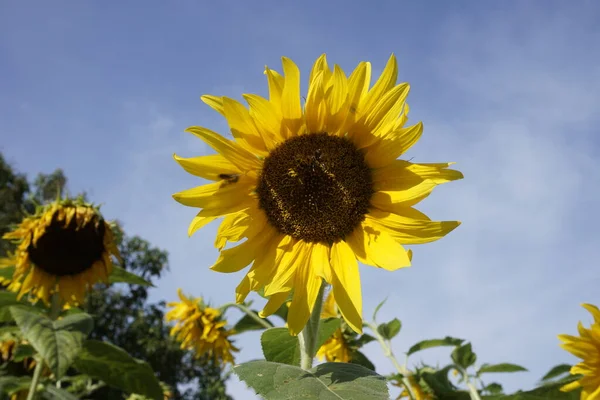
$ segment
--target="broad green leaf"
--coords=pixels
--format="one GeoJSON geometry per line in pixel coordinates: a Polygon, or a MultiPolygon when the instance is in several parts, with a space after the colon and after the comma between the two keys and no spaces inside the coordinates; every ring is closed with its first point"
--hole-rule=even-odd
{"type": "Polygon", "coordinates": [[[38,302],[37,304],[33,305],[25,300],[17,300],[17,293],[12,292],[8,291],[0,291],[0,322],[10,322],[14,321],[11,313],[9,307],[12,306],[19,306],[23,308],[32,312],[39,313],[46,310],[42,302],[38,302]]]}
{"type": "Polygon", "coordinates": [[[53,322],[45,316],[40,315],[24,310],[20,307],[11,306],[10,309],[14,319],[21,330],[22,334],[42,357],[59,380],[66,373],[80,349],[83,339],[83,334],[78,331],[71,331],[67,330],[70,326],[64,323],[55,326],[58,321],[53,322]]]}
{"type": "Polygon", "coordinates": [[[360,365],[370,370],[374,371],[376,370],[374,365],[362,352],[358,351],[354,351],[352,354],[351,358],[350,363],[360,365]]]}
{"type": "MultiPolygon", "coordinates": [[[[452,393],[456,393],[457,388],[455,386],[449,379],[448,376],[449,371],[452,369],[452,366],[448,366],[440,370],[433,372],[421,371],[420,375],[427,385],[439,398],[447,398],[452,393]]],[[[470,396],[467,394],[467,400],[470,396]]]]}
{"type": "Polygon", "coordinates": [[[65,330],[73,332],[80,332],[86,337],[90,334],[93,329],[94,325],[93,319],[90,315],[86,313],[81,312],[69,315],[68,315],[54,322],[55,329],[61,330],[65,330]]]}
{"type": "Polygon", "coordinates": [[[447,336],[442,339],[434,339],[424,340],[417,343],[411,347],[407,353],[407,357],[419,351],[435,347],[446,346],[458,346],[462,344],[465,340],[447,336]]]}
{"type": "MultiPolygon", "coordinates": [[[[560,387],[567,382],[563,382],[561,383],[556,383],[545,385],[529,391],[520,391],[511,395],[489,396],[484,397],[484,399],[495,400],[549,400],[547,399],[556,400],[580,400],[581,393],[581,389],[568,392],[564,392],[560,391],[560,387]]],[[[575,379],[575,376],[571,381],[575,379]]]]}
{"type": "Polygon", "coordinates": [[[381,308],[385,303],[387,300],[387,296],[385,299],[378,304],[374,310],[373,315],[373,321],[376,321],[376,317],[378,313],[381,308]]]}
{"type": "Polygon", "coordinates": [[[22,390],[29,389],[31,382],[31,376],[0,376],[0,399],[2,393],[6,393],[10,395],[22,390]]]}
{"type": "Polygon", "coordinates": [[[8,291],[0,291],[0,307],[9,306],[19,304],[23,304],[18,300],[17,299],[17,293],[12,292],[8,291]]]}
{"type": "Polygon", "coordinates": [[[279,327],[277,328],[271,328],[264,331],[261,336],[261,344],[264,356],[267,361],[292,365],[300,365],[300,351],[298,338],[290,335],[287,328],[279,327]]]}
{"type": "Polygon", "coordinates": [[[468,343],[459,347],[458,347],[452,352],[451,357],[454,362],[458,365],[465,369],[466,369],[472,365],[476,362],[476,354],[472,351],[472,347],[471,343],[468,343]]]}
{"type": "Polygon", "coordinates": [[[361,347],[375,340],[376,340],[376,338],[368,334],[362,334],[356,341],[356,343],[358,347],[361,347]]]}
{"type": "Polygon", "coordinates": [[[319,326],[319,330],[317,338],[316,349],[318,350],[335,332],[340,326],[341,322],[339,318],[332,317],[320,321],[319,326]]]}
{"type": "Polygon", "coordinates": [[[33,357],[36,353],[34,347],[28,344],[19,344],[15,349],[13,353],[13,361],[16,362],[20,362],[27,358],[33,357]]]}
{"type": "Polygon", "coordinates": [[[554,367],[547,373],[542,377],[542,381],[547,381],[568,373],[570,373],[570,370],[572,366],[568,364],[561,364],[554,367]]]}
{"type": "Polygon", "coordinates": [[[264,361],[253,361],[233,367],[239,378],[266,400],[296,399],[300,398],[307,400],[389,400],[388,390],[385,378],[359,365],[344,363],[325,363],[306,371],[294,366],[264,361]]]}
{"type": "Polygon", "coordinates": [[[507,363],[501,363],[499,364],[485,364],[480,367],[477,373],[477,375],[484,373],[510,372],[514,372],[527,371],[527,369],[521,366],[515,364],[507,363]]]}
{"type": "MultiPolygon", "coordinates": [[[[244,316],[235,324],[233,328],[238,334],[247,331],[258,330],[262,330],[266,328],[253,318],[246,314],[244,316]]],[[[262,319],[272,326],[274,325],[267,319],[262,319]]],[[[254,310],[250,310],[255,313],[258,314],[258,312],[254,310]]]]}
{"type": "Polygon", "coordinates": [[[136,284],[144,286],[148,286],[153,287],[151,283],[140,277],[116,265],[113,265],[113,270],[109,278],[109,283],[123,283],[136,284]]]}
{"type": "Polygon", "coordinates": [[[124,350],[109,343],[92,340],[87,340],[75,361],[75,368],[80,372],[103,381],[108,385],[118,388],[127,392],[140,394],[155,400],[162,400],[163,396],[161,387],[152,369],[146,362],[133,358],[124,350]]]}
{"type": "Polygon", "coordinates": [[[4,327],[0,327],[0,341],[2,341],[5,337],[9,339],[13,338],[16,334],[18,336],[20,333],[20,329],[16,326],[2,326],[4,327]]]}
{"type": "Polygon", "coordinates": [[[384,338],[390,340],[398,334],[401,328],[401,322],[395,317],[393,320],[386,323],[383,323],[378,326],[377,329],[380,335],[384,338]]]}
{"type": "Polygon", "coordinates": [[[503,386],[497,383],[490,383],[483,388],[483,392],[484,391],[491,395],[498,395],[503,393],[503,386]]]}
{"type": "Polygon", "coordinates": [[[50,384],[45,387],[45,391],[43,392],[41,397],[46,400],[78,400],[78,397],[71,393],[63,389],[60,389],[50,384]]]}

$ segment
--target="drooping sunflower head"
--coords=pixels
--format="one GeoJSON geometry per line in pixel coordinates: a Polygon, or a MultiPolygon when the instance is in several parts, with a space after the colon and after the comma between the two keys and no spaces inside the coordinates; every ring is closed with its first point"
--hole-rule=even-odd
{"type": "Polygon", "coordinates": [[[170,335],[176,338],[181,344],[181,348],[193,350],[197,358],[206,355],[221,363],[234,363],[233,352],[239,351],[228,338],[236,332],[226,329],[227,322],[219,310],[207,306],[203,303],[202,298],[186,297],[179,288],[178,293],[180,301],[168,303],[167,305],[174,308],[165,314],[166,321],[175,321],[176,323],[171,330],[170,335]]]}
{"type": "Polygon", "coordinates": [[[563,391],[571,391],[582,387],[581,400],[600,398],[600,309],[594,305],[588,304],[581,305],[592,314],[594,321],[589,328],[585,328],[580,321],[578,327],[579,336],[575,336],[563,334],[557,337],[562,341],[561,347],[582,360],[581,362],[571,368],[570,373],[573,375],[582,375],[581,379],[565,385],[560,389],[563,391]]]}
{"type": "Polygon", "coordinates": [[[107,282],[113,266],[111,255],[120,258],[119,252],[115,244],[111,226],[104,220],[97,207],[86,203],[82,199],[72,200],[60,200],[38,209],[34,215],[28,216],[12,231],[5,234],[2,238],[12,240],[17,244],[15,254],[8,259],[2,260],[1,264],[14,266],[14,272],[11,279],[5,279],[4,284],[8,284],[8,288],[22,296],[28,293],[31,301],[43,300],[47,304],[52,293],[58,293],[64,304],[76,307],[84,301],[86,292],[97,282],[107,282]]]}
{"type": "Polygon", "coordinates": [[[261,315],[266,316],[276,311],[291,294],[292,301],[288,315],[288,326],[292,335],[302,330],[313,308],[323,280],[332,285],[340,311],[350,326],[358,333],[362,328],[362,301],[358,262],[393,271],[411,264],[411,252],[402,246],[431,242],[441,238],[458,226],[459,222],[434,222],[412,207],[430,194],[437,185],[462,178],[462,173],[447,168],[453,163],[417,164],[398,159],[422,136],[422,123],[406,126],[409,109],[406,103],[409,87],[407,83],[397,84],[397,64],[393,54],[376,83],[371,88],[371,64],[362,61],[348,77],[338,65],[331,70],[324,54],[315,63],[310,73],[307,100],[301,103],[299,68],[290,60],[283,57],[283,75],[266,67],[269,90],[268,99],[254,94],[243,94],[249,108],[230,98],[206,95],[203,100],[227,119],[233,141],[205,128],[197,126],[186,129],[210,145],[218,154],[188,158],[174,157],[187,172],[215,182],[176,193],[173,198],[185,205],[202,209],[189,225],[189,235],[218,217],[224,217],[217,234],[215,244],[221,251],[219,259],[211,268],[216,271],[230,273],[252,266],[236,290],[236,301],[242,302],[250,291],[263,291],[269,299],[261,315]],[[239,246],[224,249],[228,242],[243,241],[239,246]]]}

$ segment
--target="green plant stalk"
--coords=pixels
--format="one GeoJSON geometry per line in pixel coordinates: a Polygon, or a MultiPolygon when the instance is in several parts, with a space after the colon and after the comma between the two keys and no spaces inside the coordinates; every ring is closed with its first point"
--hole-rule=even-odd
{"type": "Polygon", "coordinates": [[[481,400],[481,399],[477,390],[474,384],[468,380],[468,377],[467,380],[466,384],[469,389],[469,393],[471,398],[471,400],[481,400]]]}
{"type": "MultiPolygon", "coordinates": [[[[35,397],[37,386],[39,382],[44,365],[44,360],[40,357],[36,357],[36,365],[27,397],[27,400],[33,400],[35,397]]],[[[53,321],[57,319],[60,314],[62,308],[62,304],[58,293],[53,293],[51,300],[51,307],[49,311],[49,318],[53,321]]]]}
{"type": "Polygon", "coordinates": [[[394,354],[392,350],[391,345],[379,332],[375,323],[369,323],[367,322],[363,324],[370,328],[381,347],[383,351],[385,356],[390,359],[390,360],[396,369],[402,376],[402,383],[406,390],[410,399],[415,400],[416,398],[407,376],[409,372],[406,368],[399,363],[394,354]]]}
{"type": "Polygon", "coordinates": [[[301,360],[301,368],[308,371],[312,366],[317,349],[316,347],[323,301],[324,293],[326,282],[323,281],[316,299],[314,307],[307,323],[303,330],[298,336],[301,360]]]}
{"type": "Polygon", "coordinates": [[[249,316],[257,322],[267,329],[274,327],[270,324],[264,319],[259,316],[254,312],[247,307],[241,304],[233,303],[227,303],[221,307],[224,310],[230,307],[234,307],[237,308],[249,316]]]}

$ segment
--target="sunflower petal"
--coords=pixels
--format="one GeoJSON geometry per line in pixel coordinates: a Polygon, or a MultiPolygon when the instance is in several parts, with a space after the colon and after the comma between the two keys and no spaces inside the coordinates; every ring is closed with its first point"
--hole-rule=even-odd
{"type": "Polygon", "coordinates": [[[383,95],[395,85],[397,78],[397,62],[394,54],[392,54],[389,59],[381,75],[369,92],[362,97],[358,108],[360,113],[366,114],[371,111],[372,108],[383,95]]]}
{"type": "Polygon", "coordinates": [[[271,102],[260,96],[252,94],[245,94],[243,95],[249,106],[249,112],[255,123],[259,131],[263,133],[263,138],[268,149],[274,148],[276,144],[282,142],[285,138],[280,135],[282,119],[280,108],[274,106],[271,102]]]}
{"type": "Polygon", "coordinates": [[[357,333],[362,333],[362,298],[359,269],[353,249],[345,241],[340,241],[332,245],[331,252],[332,279],[333,293],[339,309],[348,325],[357,333]]]}
{"type": "Polygon", "coordinates": [[[315,302],[322,284],[322,278],[316,275],[308,258],[304,264],[299,266],[294,278],[294,291],[291,305],[289,309],[287,321],[290,333],[294,336],[301,332],[314,308],[315,302]]]}
{"type": "Polygon", "coordinates": [[[225,250],[221,250],[219,257],[214,265],[209,268],[217,272],[230,273],[239,271],[249,265],[256,257],[266,242],[271,238],[273,231],[271,231],[263,235],[258,235],[245,241],[239,245],[225,250]]]}
{"type": "MultiPolygon", "coordinates": [[[[283,250],[283,255],[277,266],[271,281],[265,286],[265,295],[270,296],[275,293],[283,291],[288,291],[292,289],[293,278],[297,271],[298,266],[308,262],[310,255],[310,246],[303,241],[293,239],[291,250],[283,250]]],[[[281,250],[278,247],[278,252],[281,250]]]]}
{"type": "Polygon", "coordinates": [[[269,93],[269,100],[277,109],[281,110],[281,103],[282,95],[285,79],[276,71],[272,70],[265,66],[265,70],[264,73],[267,77],[268,81],[269,93]]]}
{"type": "Polygon", "coordinates": [[[366,149],[365,160],[371,168],[379,168],[389,164],[410,149],[421,137],[423,130],[423,124],[420,122],[415,125],[400,129],[389,134],[381,138],[366,149]]]}
{"type": "Polygon", "coordinates": [[[261,163],[254,155],[243,148],[238,144],[228,140],[216,133],[206,128],[197,126],[187,127],[186,131],[195,135],[202,139],[206,143],[225,158],[242,171],[250,171],[259,170],[261,167],[261,163]]]}
{"type": "Polygon", "coordinates": [[[300,128],[303,122],[302,109],[300,99],[301,99],[300,90],[300,71],[294,62],[286,57],[282,57],[282,61],[285,80],[282,93],[281,108],[284,121],[294,136],[300,133],[300,128]]]}
{"type": "Polygon", "coordinates": [[[400,243],[407,244],[422,244],[432,242],[440,239],[460,225],[459,221],[441,221],[419,220],[408,218],[398,215],[377,210],[372,210],[366,217],[369,222],[373,225],[384,230],[400,243]]]}
{"type": "Polygon", "coordinates": [[[208,95],[204,95],[200,97],[202,101],[218,112],[222,115],[225,116],[225,114],[223,104],[223,97],[219,96],[208,95]]]}
{"type": "Polygon", "coordinates": [[[223,207],[240,203],[245,197],[249,197],[256,184],[255,180],[246,176],[241,176],[236,183],[217,182],[189,189],[173,194],[173,198],[178,202],[184,205],[192,207],[208,208],[215,207],[223,207]]]}
{"type": "Polygon", "coordinates": [[[256,127],[253,119],[250,115],[249,110],[242,104],[235,100],[225,97],[223,99],[223,106],[224,112],[233,136],[240,145],[251,153],[265,155],[266,151],[265,143],[260,133],[256,127]]]}
{"type": "Polygon", "coordinates": [[[259,313],[260,318],[265,318],[276,312],[283,304],[289,296],[290,292],[288,291],[286,292],[282,292],[276,293],[270,296],[264,308],[259,313]]]}
{"type": "Polygon", "coordinates": [[[391,271],[401,268],[410,266],[411,262],[405,249],[391,237],[388,233],[365,220],[361,225],[354,230],[352,234],[348,236],[346,240],[354,252],[358,260],[365,264],[382,268],[391,271]]]}
{"type": "Polygon", "coordinates": [[[172,156],[178,164],[187,172],[193,175],[209,180],[217,181],[223,179],[218,175],[227,174],[240,174],[241,170],[229,162],[226,158],[219,154],[187,158],[180,157],[175,154],[172,156]]]}
{"type": "Polygon", "coordinates": [[[264,213],[256,208],[252,209],[247,209],[240,212],[231,214],[225,217],[218,230],[215,241],[215,247],[221,249],[226,245],[227,241],[236,242],[244,238],[251,238],[263,230],[267,223],[264,213]]]}

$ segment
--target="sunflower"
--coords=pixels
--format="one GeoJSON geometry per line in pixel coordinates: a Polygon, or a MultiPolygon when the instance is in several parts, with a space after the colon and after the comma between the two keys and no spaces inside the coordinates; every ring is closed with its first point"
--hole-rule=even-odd
{"type": "MultiPolygon", "coordinates": [[[[349,363],[352,359],[352,350],[342,328],[340,326],[331,337],[324,342],[318,350],[316,356],[321,361],[325,360],[328,362],[344,362],[349,363]]],[[[324,302],[321,314],[321,319],[325,319],[333,317],[335,318],[339,317],[335,303],[335,299],[332,291],[331,291],[324,302]]]]}
{"type": "Polygon", "coordinates": [[[206,354],[218,361],[234,364],[233,353],[239,351],[228,338],[236,332],[225,328],[227,321],[223,319],[220,310],[205,306],[201,298],[186,297],[179,288],[178,294],[181,301],[168,303],[168,307],[174,307],[165,315],[166,321],[177,321],[169,334],[181,342],[181,348],[194,350],[197,358],[206,354]]]}
{"type": "MultiPolygon", "coordinates": [[[[434,394],[425,391],[422,387],[417,380],[414,375],[408,377],[409,383],[414,396],[414,400],[434,400],[434,394]]],[[[396,400],[407,399],[411,397],[401,380],[393,380],[392,384],[403,389],[402,391],[396,399],[396,400]]]]}
{"type": "Polygon", "coordinates": [[[5,268],[9,264],[15,266],[12,278],[4,280],[4,284],[8,284],[8,289],[19,293],[19,298],[28,293],[31,301],[36,302],[39,298],[49,305],[50,296],[54,293],[59,293],[60,297],[65,305],[77,306],[84,301],[86,291],[99,281],[107,282],[113,267],[110,255],[120,258],[119,252],[115,244],[111,227],[103,218],[97,208],[84,202],[80,199],[74,200],[67,199],[54,202],[38,209],[35,215],[26,217],[14,230],[5,234],[2,238],[14,240],[17,244],[16,253],[8,259],[0,260],[0,267],[5,268]]]}
{"type": "Polygon", "coordinates": [[[570,373],[573,375],[583,375],[580,379],[565,385],[560,389],[563,391],[571,391],[582,387],[581,400],[596,400],[600,399],[600,309],[594,305],[588,304],[581,305],[592,314],[594,320],[589,329],[583,327],[580,321],[578,327],[579,337],[564,334],[557,337],[562,341],[561,347],[583,360],[579,363],[571,368],[570,373]]]}
{"type": "Polygon", "coordinates": [[[254,94],[243,95],[250,109],[228,97],[202,96],[202,100],[226,118],[233,137],[232,141],[204,127],[192,126],[187,129],[214,149],[218,154],[189,158],[173,157],[187,172],[215,182],[173,194],[174,199],[184,205],[202,209],[189,225],[189,235],[216,218],[224,216],[216,237],[216,247],[222,251],[211,270],[227,273],[237,272],[252,264],[236,290],[236,301],[242,303],[250,291],[263,291],[269,299],[261,314],[264,318],[274,312],[292,294],[292,301],[288,315],[289,330],[293,336],[302,330],[312,311],[323,280],[332,285],[337,303],[344,318],[356,332],[362,332],[362,300],[358,261],[391,271],[411,265],[411,253],[403,245],[427,243],[441,238],[458,226],[460,222],[435,222],[412,207],[428,196],[436,185],[463,178],[461,173],[447,168],[453,163],[418,164],[398,159],[422,136],[422,123],[405,127],[409,110],[405,100],[409,91],[408,83],[396,84],[397,72],[396,58],[392,55],[378,80],[370,90],[371,64],[362,61],[348,78],[337,64],[331,71],[323,54],[315,63],[309,77],[308,94],[303,108],[301,102],[299,69],[289,58],[282,58],[283,76],[270,68],[265,69],[269,87],[269,100],[254,94]],[[227,242],[244,240],[235,247],[224,249],[227,242]]]}

